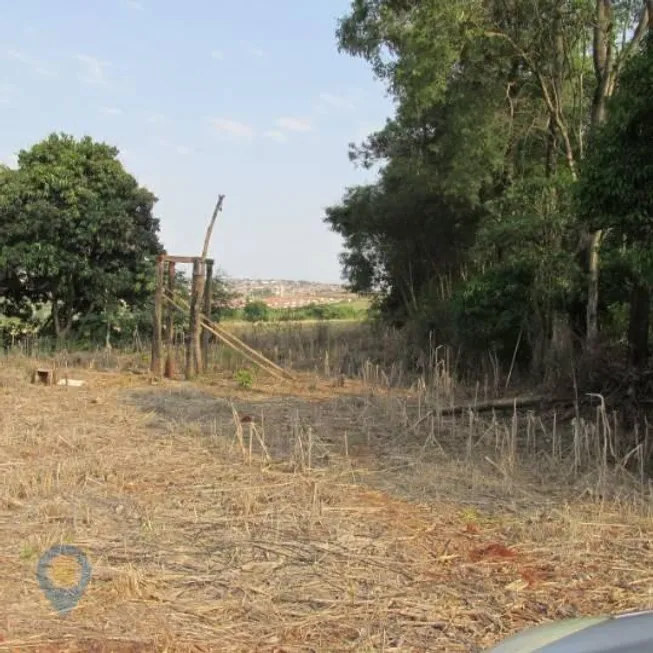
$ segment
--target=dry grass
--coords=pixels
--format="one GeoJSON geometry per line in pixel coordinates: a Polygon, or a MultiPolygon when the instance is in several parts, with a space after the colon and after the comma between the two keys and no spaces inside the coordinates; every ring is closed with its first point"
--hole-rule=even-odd
{"type": "Polygon", "coordinates": [[[434,383],[401,392],[362,379],[340,385],[307,372],[303,387],[282,387],[258,381],[253,391],[238,390],[230,377],[212,379],[202,385],[171,382],[152,386],[143,375],[77,370],[74,375],[87,381],[82,388],[42,387],[28,384],[29,360],[7,362],[0,370],[0,542],[1,576],[0,650],[41,651],[297,651],[333,653],[340,651],[476,651],[527,625],[567,616],[653,607],[652,555],[648,481],[605,462],[614,429],[603,414],[588,422],[538,420],[531,415],[483,419],[472,413],[456,418],[443,418],[436,408],[454,400],[454,387],[444,370],[434,383]],[[93,579],[77,608],[65,619],[54,613],[36,585],[35,566],[42,551],[63,541],[83,548],[93,565],[93,579]]]}

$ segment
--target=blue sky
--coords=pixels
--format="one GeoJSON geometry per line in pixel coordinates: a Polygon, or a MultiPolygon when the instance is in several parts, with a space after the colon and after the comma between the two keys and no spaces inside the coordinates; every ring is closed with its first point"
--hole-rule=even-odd
{"type": "Polygon", "coordinates": [[[25,0],[18,2],[3,1],[0,28],[0,116],[3,124],[0,159],[10,165],[15,154],[56,130],[106,141],[120,148],[125,167],[160,198],[156,211],[162,222],[161,236],[168,251],[185,256],[200,252],[205,229],[219,192],[227,196],[214,233],[211,254],[230,276],[339,281],[341,240],[323,224],[324,207],[339,201],[346,187],[372,179],[373,173],[356,170],[347,157],[347,144],[381,127],[392,112],[391,102],[365,62],[338,53],[335,38],[336,20],[349,8],[349,0],[185,0],[25,0]]]}

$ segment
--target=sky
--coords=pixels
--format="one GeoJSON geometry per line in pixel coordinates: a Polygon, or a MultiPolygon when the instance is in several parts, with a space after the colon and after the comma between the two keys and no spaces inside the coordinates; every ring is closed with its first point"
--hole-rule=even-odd
{"type": "Polygon", "coordinates": [[[359,170],[348,160],[347,145],[382,127],[393,111],[391,101],[365,61],[338,52],[335,33],[338,18],[348,11],[350,0],[94,0],[0,0],[2,19],[0,23],[0,161],[15,166],[15,155],[56,131],[90,137],[119,147],[124,167],[159,198],[155,211],[161,222],[161,238],[169,254],[199,255],[218,193],[226,195],[214,232],[210,253],[219,268],[232,277],[275,278],[330,282],[342,280],[339,259],[343,241],[324,224],[324,208],[340,201],[347,187],[374,180],[374,172],[359,170]]]}

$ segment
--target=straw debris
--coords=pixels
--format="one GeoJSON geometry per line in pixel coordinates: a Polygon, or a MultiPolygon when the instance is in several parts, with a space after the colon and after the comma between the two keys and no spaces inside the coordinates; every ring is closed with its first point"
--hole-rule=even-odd
{"type": "MultiPolygon", "coordinates": [[[[303,396],[237,395],[233,387],[166,383],[152,387],[143,376],[76,371],[87,383],[76,389],[31,385],[21,370],[3,369],[0,393],[0,541],[2,616],[0,620],[0,651],[220,651],[224,652],[477,651],[528,625],[576,615],[653,607],[652,524],[641,511],[605,500],[562,499],[520,468],[509,443],[493,449],[492,466],[464,453],[478,446],[481,422],[471,434],[468,419],[435,428],[431,420],[410,432],[422,409],[404,398],[319,393],[318,401],[303,396]],[[65,620],[54,613],[38,588],[34,571],[40,554],[56,543],[72,543],[84,550],[93,567],[92,581],[78,605],[65,620]],[[463,454],[456,459],[446,441],[455,425],[463,454]]],[[[498,441],[507,433],[496,428],[484,436],[498,441]]]]}

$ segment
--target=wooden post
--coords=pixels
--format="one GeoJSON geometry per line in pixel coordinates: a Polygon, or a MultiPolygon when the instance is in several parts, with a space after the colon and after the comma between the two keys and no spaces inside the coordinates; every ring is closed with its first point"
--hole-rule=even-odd
{"type": "Polygon", "coordinates": [[[157,377],[161,377],[162,349],[162,319],[163,297],[164,271],[164,261],[162,257],[158,257],[156,264],[156,286],[154,303],[151,366],[151,373],[157,377]]]}
{"type": "MultiPolygon", "coordinates": [[[[205,273],[203,305],[203,313],[207,320],[211,321],[212,295],[213,260],[207,259],[205,263],[205,273]]],[[[208,357],[210,337],[208,330],[204,329],[202,331],[202,372],[207,374],[209,366],[208,357]]]]}
{"type": "MultiPolygon", "coordinates": [[[[173,353],[174,349],[174,307],[168,302],[166,305],[166,344],[167,354],[165,366],[165,377],[170,379],[174,377],[175,371],[174,357],[173,353]]],[[[170,296],[174,298],[176,265],[174,261],[168,261],[167,289],[170,296]]]]}
{"type": "Polygon", "coordinates": [[[206,232],[204,244],[202,252],[202,260],[206,260],[208,253],[209,246],[212,233],[218,214],[221,210],[225,195],[219,195],[213,214],[206,232]]]}
{"type": "Polygon", "coordinates": [[[201,329],[200,318],[202,287],[202,263],[200,257],[193,260],[193,267],[190,308],[190,331],[186,351],[186,380],[192,379],[199,370],[200,362],[200,331],[201,329]]]}
{"type": "Polygon", "coordinates": [[[202,330],[202,324],[201,317],[205,283],[205,265],[204,260],[200,259],[198,269],[198,273],[195,286],[196,290],[195,323],[195,330],[193,351],[194,357],[194,365],[196,373],[202,372],[202,344],[201,340],[202,330]]]}

